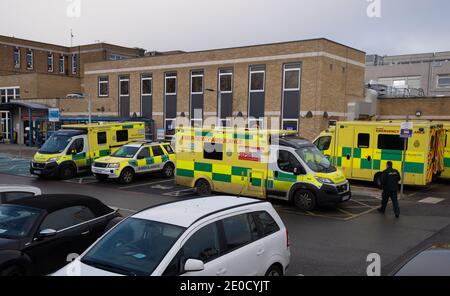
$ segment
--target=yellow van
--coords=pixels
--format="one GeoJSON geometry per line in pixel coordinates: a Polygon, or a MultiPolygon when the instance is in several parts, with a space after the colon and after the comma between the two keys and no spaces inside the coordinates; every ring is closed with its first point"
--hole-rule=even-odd
{"type": "Polygon", "coordinates": [[[446,132],[445,138],[444,157],[444,170],[441,174],[440,177],[445,178],[450,178],[450,123],[444,123],[444,128],[446,132]]]}
{"type": "Polygon", "coordinates": [[[327,158],[309,141],[292,135],[288,132],[278,132],[259,130],[217,129],[181,129],[176,130],[176,184],[195,188],[199,195],[209,195],[212,191],[261,198],[271,198],[292,201],[302,210],[311,210],[318,206],[329,204],[336,204],[351,199],[350,186],[343,173],[331,165],[327,158]]]}
{"type": "MultiPolygon", "coordinates": [[[[394,168],[401,172],[404,146],[404,139],[400,137],[400,121],[355,121],[353,122],[339,122],[334,126],[321,133],[314,143],[331,161],[335,165],[340,168],[348,179],[373,181],[380,187],[381,172],[386,168],[387,161],[392,161],[394,168]]],[[[407,142],[405,169],[405,184],[414,185],[426,185],[432,182],[433,177],[443,171],[443,146],[444,132],[442,125],[438,125],[427,122],[414,122],[413,135],[407,142]]]]}
{"type": "Polygon", "coordinates": [[[145,127],[144,123],[138,122],[129,122],[125,123],[102,123],[88,124],[66,125],[62,126],[62,129],[56,132],[49,138],[35,155],[30,165],[30,173],[42,177],[52,176],[62,179],[68,179],[72,178],[81,172],[90,171],[94,159],[109,155],[124,145],[133,141],[145,139],[145,127]]]}
{"type": "Polygon", "coordinates": [[[144,142],[133,142],[123,146],[109,156],[96,159],[92,167],[92,171],[98,180],[103,180],[110,179],[117,180],[123,184],[130,184],[134,179],[135,175],[153,172],[161,172],[165,178],[170,178],[174,176],[175,162],[175,152],[169,143],[155,143],[143,141],[144,142]]]}

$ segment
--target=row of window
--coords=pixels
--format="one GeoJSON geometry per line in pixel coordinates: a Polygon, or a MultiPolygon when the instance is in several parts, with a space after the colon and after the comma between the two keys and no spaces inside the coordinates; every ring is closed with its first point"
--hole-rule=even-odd
{"type": "MultiPolygon", "coordinates": [[[[13,53],[13,57],[14,67],[18,70],[21,66],[21,48],[15,47],[13,53]]],[[[26,65],[28,70],[32,70],[34,67],[34,53],[32,49],[27,49],[26,54],[26,65]]],[[[72,74],[74,75],[78,73],[78,55],[74,53],[71,57],[71,66],[72,74]]],[[[54,54],[50,52],[47,55],[47,71],[51,73],[54,72],[54,54]]],[[[64,74],[66,71],[66,55],[60,55],[59,60],[58,67],[59,73],[64,74]]]]}
{"type": "MultiPolygon", "coordinates": [[[[299,64],[284,65],[283,91],[300,91],[300,75],[301,70],[299,64]]],[[[266,71],[265,66],[251,66],[249,72],[249,92],[265,92],[265,79],[266,71]]],[[[224,94],[233,92],[233,69],[220,69],[218,75],[218,92],[224,94]]],[[[204,93],[204,70],[194,70],[190,72],[190,93],[194,95],[204,93]]],[[[177,72],[165,73],[164,82],[164,95],[177,95],[177,72]]],[[[145,73],[141,75],[141,96],[152,95],[152,74],[145,73]]],[[[98,97],[109,97],[109,76],[100,76],[98,79],[98,97]]],[[[130,80],[129,76],[119,76],[119,92],[120,96],[128,96],[130,88],[129,86],[130,80]]]]}
{"type": "MultiPolygon", "coordinates": [[[[414,88],[418,89],[421,88],[421,76],[409,76],[407,77],[396,77],[382,78],[378,79],[378,83],[397,88],[414,88]]],[[[450,74],[441,74],[436,76],[437,83],[436,84],[437,88],[450,88],[450,74]]]]}
{"type": "MultiPolygon", "coordinates": [[[[400,135],[379,134],[378,137],[377,149],[386,150],[400,150],[400,151],[404,150],[404,139],[399,136],[400,135]]],[[[357,139],[357,148],[370,148],[370,139],[371,135],[367,133],[359,133],[357,139]]],[[[329,149],[331,144],[331,136],[325,136],[319,138],[315,143],[320,151],[325,151],[329,149]]]]}

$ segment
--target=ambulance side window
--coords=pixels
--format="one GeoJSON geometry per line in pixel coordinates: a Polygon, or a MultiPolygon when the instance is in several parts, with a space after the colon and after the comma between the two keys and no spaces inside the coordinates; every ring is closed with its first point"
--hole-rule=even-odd
{"type": "Polygon", "coordinates": [[[148,147],[144,147],[139,153],[137,159],[142,159],[150,157],[150,151],[148,147]]]}
{"type": "Polygon", "coordinates": [[[153,146],[152,149],[154,158],[155,157],[164,155],[164,153],[161,147],[159,146],[153,146]]]}
{"type": "Polygon", "coordinates": [[[107,142],[107,133],[105,132],[99,132],[98,131],[97,136],[98,145],[106,144],[107,142]]]}
{"type": "Polygon", "coordinates": [[[123,142],[128,141],[128,130],[119,130],[117,131],[116,132],[116,141],[119,142],[123,142]]]}
{"type": "Polygon", "coordinates": [[[378,149],[391,150],[403,150],[404,148],[404,140],[398,135],[394,135],[380,134],[378,137],[378,149]]]}
{"type": "Polygon", "coordinates": [[[370,134],[366,134],[360,133],[362,134],[358,134],[358,148],[369,148],[370,146],[370,134]]]}
{"type": "Polygon", "coordinates": [[[204,149],[203,156],[205,159],[216,160],[223,160],[223,146],[224,145],[215,143],[216,144],[210,143],[204,143],[204,149]]]}
{"type": "Polygon", "coordinates": [[[331,136],[323,136],[316,140],[315,144],[319,150],[324,151],[328,150],[330,146],[331,142],[331,136]]]}
{"type": "Polygon", "coordinates": [[[83,138],[79,138],[75,140],[74,141],[71,145],[67,152],[68,155],[72,154],[74,150],[77,154],[82,152],[84,148],[84,140],[83,138]]]}
{"type": "Polygon", "coordinates": [[[285,172],[293,173],[295,168],[301,167],[300,163],[294,155],[288,151],[280,150],[278,156],[277,164],[278,164],[279,169],[285,172]]]}

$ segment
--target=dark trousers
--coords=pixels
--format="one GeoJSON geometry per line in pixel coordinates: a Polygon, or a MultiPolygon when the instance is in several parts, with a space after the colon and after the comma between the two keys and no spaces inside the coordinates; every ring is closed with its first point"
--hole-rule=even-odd
{"type": "Polygon", "coordinates": [[[388,191],[384,190],[382,194],[382,203],[381,210],[384,212],[388,203],[389,199],[389,197],[392,201],[394,211],[395,215],[400,215],[400,211],[397,194],[397,191],[388,191]]]}

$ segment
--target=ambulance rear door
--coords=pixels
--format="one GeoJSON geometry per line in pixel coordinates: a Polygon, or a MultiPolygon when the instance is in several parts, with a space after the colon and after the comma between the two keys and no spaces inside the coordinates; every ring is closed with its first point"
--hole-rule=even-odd
{"type": "Polygon", "coordinates": [[[343,172],[347,178],[351,178],[353,175],[353,158],[354,136],[354,126],[345,124],[339,124],[336,126],[337,132],[336,130],[337,138],[336,136],[337,160],[337,165],[343,172]]]}

